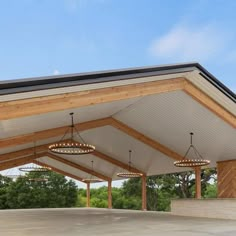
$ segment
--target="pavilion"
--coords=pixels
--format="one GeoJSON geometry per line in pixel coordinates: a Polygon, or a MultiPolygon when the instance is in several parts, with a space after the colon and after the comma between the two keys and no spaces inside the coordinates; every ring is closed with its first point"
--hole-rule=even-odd
{"type": "MultiPolygon", "coordinates": [[[[142,173],[142,209],[146,210],[146,176],[157,175],[184,171],[193,169],[175,167],[173,162],[182,159],[185,152],[189,145],[189,133],[194,132],[194,142],[203,156],[211,161],[209,167],[217,167],[218,175],[218,198],[236,198],[236,95],[199,64],[195,63],[180,64],[104,71],[23,79],[0,82],[0,171],[30,163],[46,166],[57,172],[82,182],[90,174],[108,182],[108,207],[112,209],[112,196],[111,192],[112,180],[118,180],[117,173],[123,170],[130,170],[128,163],[128,151],[132,150],[132,171],[142,173]],[[56,154],[48,151],[48,146],[61,138],[70,124],[69,113],[74,112],[75,127],[86,142],[96,147],[94,152],[84,155],[69,155],[56,154]],[[33,142],[37,143],[37,154],[33,155],[33,142]],[[94,160],[94,172],[91,168],[91,160],[94,160]]],[[[194,168],[196,179],[196,198],[201,198],[201,184],[200,167],[194,168]]],[[[89,193],[91,184],[87,183],[87,206],[90,206],[89,193]]]]}

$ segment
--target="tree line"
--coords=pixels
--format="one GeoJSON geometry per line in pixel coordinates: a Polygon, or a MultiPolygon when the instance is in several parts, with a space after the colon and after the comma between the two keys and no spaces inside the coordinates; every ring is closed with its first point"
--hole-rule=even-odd
{"type": "MultiPolygon", "coordinates": [[[[29,173],[14,180],[5,176],[0,175],[0,209],[38,208],[75,207],[86,207],[86,189],[79,189],[74,181],[66,179],[64,176],[51,171],[47,173],[29,173]],[[46,181],[34,181],[34,180],[46,179],[46,181]]],[[[193,198],[195,194],[195,180],[193,172],[189,171],[189,172],[178,173],[147,177],[147,209],[155,211],[170,211],[170,199],[183,198],[193,198]]],[[[141,178],[135,178],[124,181],[121,188],[112,187],[112,198],[113,208],[118,209],[141,209],[141,178]]],[[[201,174],[202,180],[202,194],[203,198],[213,198],[217,196],[216,187],[216,171],[213,167],[212,169],[204,169],[201,174]]],[[[106,186],[95,189],[91,188],[90,192],[91,198],[91,207],[106,208],[108,205],[107,201],[108,195],[107,188],[106,186]]]]}

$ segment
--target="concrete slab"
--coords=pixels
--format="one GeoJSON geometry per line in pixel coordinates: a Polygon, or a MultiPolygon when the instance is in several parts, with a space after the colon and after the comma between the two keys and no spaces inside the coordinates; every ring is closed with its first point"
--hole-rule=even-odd
{"type": "Polygon", "coordinates": [[[43,209],[21,210],[4,210],[0,211],[0,235],[9,236],[54,236],[58,235],[75,236],[81,235],[85,236],[89,235],[116,236],[116,235],[129,236],[149,235],[150,236],[158,235],[171,236],[205,236],[209,235],[226,236],[236,236],[236,221],[232,220],[226,220],[188,217],[174,216],[169,213],[147,212],[123,210],[94,209],[78,208],[73,208],[71,209],[43,209]]]}

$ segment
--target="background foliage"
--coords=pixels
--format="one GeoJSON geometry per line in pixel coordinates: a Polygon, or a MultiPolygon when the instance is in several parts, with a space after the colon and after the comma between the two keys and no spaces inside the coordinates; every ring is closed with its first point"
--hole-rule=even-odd
{"type": "MultiPolygon", "coordinates": [[[[86,207],[86,189],[77,189],[76,183],[72,180],[68,180],[63,176],[53,172],[48,173],[30,173],[24,177],[20,177],[13,181],[12,179],[0,175],[0,209],[32,208],[55,207],[86,207]],[[48,182],[39,182],[29,181],[30,178],[43,178],[41,177],[47,178],[48,182]]],[[[174,198],[193,198],[195,193],[195,183],[194,174],[191,172],[182,172],[184,173],[179,173],[147,177],[147,206],[148,210],[159,211],[170,211],[170,201],[174,198]]],[[[139,178],[125,180],[121,188],[112,187],[112,192],[113,208],[120,209],[141,209],[141,179],[139,178]]],[[[206,169],[201,172],[202,182],[202,196],[205,198],[214,198],[217,196],[216,185],[216,169],[206,169]]],[[[106,208],[108,195],[106,186],[96,189],[91,188],[91,207],[106,208]]]]}
{"type": "Polygon", "coordinates": [[[0,209],[6,209],[13,208],[11,209],[24,208],[43,208],[66,207],[70,207],[75,206],[77,199],[77,187],[74,181],[70,180],[69,181],[63,176],[59,174],[52,172],[48,172],[47,174],[43,173],[30,173],[25,176],[19,177],[14,181],[8,177],[0,176],[0,209]],[[45,182],[32,181],[33,178],[46,178],[49,180],[45,182]]]}

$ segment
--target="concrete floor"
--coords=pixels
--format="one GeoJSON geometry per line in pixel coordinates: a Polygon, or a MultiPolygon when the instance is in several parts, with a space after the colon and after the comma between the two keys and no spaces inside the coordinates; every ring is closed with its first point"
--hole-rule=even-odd
{"type": "Polygon", "coordinates": [[[155,235],[174,236],[201,236],[205,235],[232,236],[236,236],[236,221],[200,218],[190,218],[174,216],[169,213],[143,212],[139,211],[118,210],[98,209],[85,209],[87,208],[78,209],[72,208],[74,209],[48,209],[26,210],[4,210],[0,211],[0,235],[7,236],[53,236],[64,235],[69,236],[88,235],[117,236],[146,235],[151,236],[155,235]]]}

